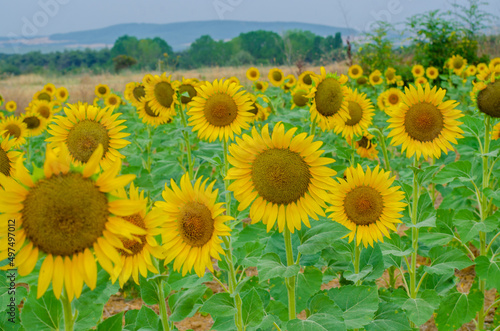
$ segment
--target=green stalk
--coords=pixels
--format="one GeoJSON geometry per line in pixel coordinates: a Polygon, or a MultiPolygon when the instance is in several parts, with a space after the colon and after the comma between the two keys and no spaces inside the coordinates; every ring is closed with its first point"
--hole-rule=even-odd
{"type": "Polygon", "coordinates": [[[316,120],[311,120],[310,131],[310,135],[315,135],[316,127],[316,120]]]}
{"type": "MultiPolygon", "coordinates": [[[[361,247],[355,243],[354,266],[354,270],[356,275],[358,275],[360,270],[359,269],[360,261],[360,257],[361,247]]],[[[358,279],[355,285],[361,285],[361,281],[362,280],[358,279]]]]}
{"type": "MultiPolygon", "coordinates": [[[[188,171],[190,178],[190,179],[194,179],[193,171],[193,167],[194,163],[192,159],[191,147],[189,137],[189,133],[185,130],[184,129],[183,134],[184,140],[186,145],[188,162],[188,171]]],[[[181,105],[178,109],[181,115],[181,120],[184,127],[184,128],[188,128],[188,126],[184,112],[181,105]]]]}
{"type": "MultiPolygon", "coordinates": [[[[286,288],[287,286],[288,300],[288,306],[289,320],[296,319],[296,301],[295,294],[296,280],[296,276],[295,276],[285,278],[286,288]]],[[[285,247],[286,251],[287,265],[288,266],[294,265],[294,262],[292,246],[291,234],[287,226],[285,226],[284,235],[285,247]]]]}
{"type": "Polygon", "coordinates": [[[148,137],[148,142],[146,146],[147,161],[146,162],[146,168],[149,174],[150,173],[151,173],[152,158],[151,157],[152,139],[151,131],[151,127],[150,125],[146,125],[148,137]]]}
{"type": "Polygon", "coordinates": [[[71,302],[69,299],[65,289],[64,288],[60,298],[61,304],[62,302],[64,316],[65,328],[66,331],[73,331],[74,329],[74,322],[77,316],[73,315],[73,314],[71,302]]]}
{"type": "MultiPolygon", "coordinates": [[[[411,298],[416,299],[417,295],[416,272],[416,265],[418,246],[418,240],[419,232],[417,227],[412,227],[412,245],[413,251],[411,254],[410,282],[410,290],[411,298]]],[[[414,170],[413,181],[413,193],[412,200],[411,221],[413,225],[417,225],[417,214],[419,191],[419,187],[417,177],[417,172],[418,171],[414,170]]],[[[416,157],[414,157],[414,167],[418,169],[418,161],[416,157]]]]}
{"type": "MultiPolygon", "coordinates": [[[[227,236],[224,236],[223,239],[226,248],[225,251],[225,259],[228,266],[229,272],[228,278],[229,286],[229,293],[231,294],[235,293],[236,288],[237,284],[236,274],[233,261],[232,255],[232,251],[231,238],[227,236]]],[[[231,194],[228,189],[230,182],[226,178],[229,169],[228,152],[228,144],[226,140],[224,140],[223,149],[224,147],[224,185],[225,189],[226,211],[226,215],[231,215],[231,194]]],[[[242,303],[239,293],[234,296],[235,305],[237,310],[235,317],[235,324],[238,331],[243,330],[242,303]]]]}
{"type": "Polygon", "coordinates": [[[28,135],[27,142],[27,154],[26,163],[29,167],[30,166],[31,160],[31,135],[28,135]]]}
{"type": "Polygon", "coordinates": [[[391,169],[388,155],[387,148],[386,144],[385,137],[380,129],[377,129],[376,131],[379,137],[379,140],[380,146],[382,150],[384,158],[385,170],[387,171],[391,171],[391,169]]]}
{"type": "Polygon", "coordinates": [[[169,325],[167,309],[166,300],[163,285],[163,281],[161,278],[158,282],[158,289],[159,303],[159,307],[160,315],[164,331],[169,331],[170,329],[170,325],[169,325]]]}

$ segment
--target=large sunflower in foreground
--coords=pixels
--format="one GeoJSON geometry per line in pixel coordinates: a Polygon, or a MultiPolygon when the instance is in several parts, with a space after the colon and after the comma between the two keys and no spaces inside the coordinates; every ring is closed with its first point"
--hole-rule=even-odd
{"type": "Polygon", "coordinates": [[[327,74],[325,68],[321,67],[321,75],[314,75],[312,78],[315,84],[311,89],[310,93],[306,97],[312,99],[312,105],[310,108],[311,120],[317,122],[323,131],[331,129],[336,122],[345,121],[349,118],[348,103],[346,98],[348,95],[348,88],[344,85],[348,79],[344,74],[338,77],[334,74],[327,74]]]}
{"type": "Polygon", "coordinates": [[[0,121],[0,133],[4,132],[3,133],[3,137],[7,137],[9,136],[13,138],[13,146],[18,147],[25,143],[27,134],[27,128],[26,124],[22,120],[22,119],[16,116],[10,116],[0,121]]]}
{"type": "Polygon", "coordinates": [[[144,191],[140,191],[131,183],[128,198],[124,187],[113,193],[117,197],[124,199],[130,198],[132,201],[141,203],[142,207],[140,211],[134,214],[122,217],[123,219],[140,228],[146,231],[145,235],[138,236],[134,239],[130,239],[122,238],[123,245],[126,250],[119,250],[123,267],[119,275],[119,282],[121,288],[131,276],[135,283],[139,285],[139,273],[146,279],[148,270],[154,273],[159,273],[152,261],[151,255],[162,260],[165,256],[165,251],[156,241],[155,236],[161,234],[164,221],[160,216],[158,212],[146,212],[148,199],[144,197],[144,191]]]}
{"type": "Polygon", "coordinates": [[[334,132],[338,134],[341,133],[342,137],[349,137],[351,138],[355,135],[361,136],[366,129],[371,125],[374,114],[373,104],[372,103],[365,93],[361,93],[355,90],[348,89],[349,93],[346,99],[348,103],[348,107],[350,119],[341,122],[339,121],[334,127],[334,132]]]}
{"type": "Polygon", "coordinates": [[[156,75],[151,77],[151,75],[146,75],[143,80],[143,84],[145,88],[145,100],[149,102],[149,104],[155,113],[168,115],[172,116],[176,114],[175,109],[175,105],[180,103],[176,96],[177,86],[171,80],[171,76],[166,77],[166,73],[164,73],[160,76],[156,75]]]}
{"type": "Polygon", "coordinates": [[[245,134],[242,139],[236,137],[236,144],[232,144],[229,148],[231,155],[227,158],[233,167],[229,169],[226,179],[235,180],[229,187],[240,204],[238,210],[242,211],[250,206],[250,216],[253,224],[261,220],[267,225],[267,232],[277,223],[280,232],[284,231],[285,225],[293,233],[295,229],[300,230],[302,221],[309,228],[309,216],[317,220],[317,215],[325,216],[323,209],[326,207],[327,193],[334,183],[332,177],[337,173],[324,165],[334,163],[333,159],[321,157],[324,151],[319,149],[323,143],[319,141],[313,142],[314,136],[308,136],[306,132],[293,136],[298,128],[293,128],[286,132],[283,123],[277,123],[271,137],[267,123],[260,134],[253,127],[251,137],[245,134]]]}
{"type": "Polygon", "coordinates": [[[50,125],[48,132],[53,136],[46,139],[49,142],[62,142],[66,145],[73,160],[79,164],[83,164],[87,162],[99,144],[103,144],[104,150],[100,163],[101,167],[106,168],[119,159],[124,157],[118,150],[131,143],[123,138],[131,135],[121,131],[127,127],[121,124],[126,120],[117,120],[121,113],[113,113],[113,108],[101,108],[86,104],[78,104],[70,104],[64,110],[66,116],[57,116],[54,120],[54,124],[50,125]]]}
{"type": "Polygon", "coordinates": [[[403,215],[401,213],[407,204],[402,202],[404,195],[399,186],[391,187],[396,177],[389,178],[390,173],[379,169],[378,164],[373,171],[368,166],[366,174],[358,163],[357,168],[351,167],[345,171],[345,179],[339,177],[331,190],[330,199],[331,207],[327,208],[327,212],[333,212],[328,216],[333,220],[345,226],[351,231],[348,235],[350,244],[356,237],[356,246],[362,242],[365,247],[369,245],[373,247],[373,242],[383,241],[383,235],[389,237],[389,230],[396,231],[395,223],[402,223],[400,219],[403,215]]]}
{"type": "Polygon", "coordinates": [[[188,125],[193,126],[193,131],[197,131],[198,137],[212,142],[218,139],[228,141],[229,138],[234,139],[234,134],[240,135],[242,129],[247,129],[254,114],[249,111],[252,109],[252,104],[250,99],[244,90],[238,91],[243,87],[236,84],[230,84],[229,80],[216,80],[212,83],[208,82],[196,88],[198,95],[190,103],[190,110],[186,113],[190,116],[188,125]]]}
{"type": "Polygon", "coordinates": [[[20,276],[26,276],[32,272],[39,259],[43,258],[38,279],[37,298],[41,297],[46,291],[51,283],[56,298],[60,297],[63,285],[70,300],[81,295],[84,282],[92,290],[96,287],[97,273],[97,262],[111,275],[118,273],[123,266],[117,249],[125,249],[119,237],[134,238],[134,235],[145,235],[146,231],[120,218],[139,212],[142,205],[136,201],[114,197],[109,194],[129,183],[136,175],[116,176],[120,170],[120,162],[116,162],[111,168],[101,174],[96,174],[103,151],[102,146],[98,147],[85,167],[76,168],[71,162],[67,149],[61,143],[58,155],[55,149],[48,147],[43,171],[36,171],[34,177],[30,175],[24,167],[18,168],[16,178],[0,175],[0,209],[5,213],[0,216],[3,225],[0,229],[0,261],[8,257],[7,226],[8,220],[16,220],[15,247],[16,256],[14,262],[20,276]]]}
{"type": "Polygon", "coordinates": [[[392,130],[387,137],[393,137],[391,145],[398,145],[402,144],[402,151],[406,150],[407,158],[416,154],[417,160],[421,155],[425,158],[432,157],[440,158],[442,152],[447,153],[448,149],[453,150],[451,143],[457,144],[457,138],[462,138],[463,130],[458,126],[462,123],[456,120],[464,115],[461,111],[455,108],[459,103],[453,100],[442,102],[447,90],[440,89],[436,91],[436,87],[430,88],[429,84],[425,84],[425,89],[419,84],[416,89],[412,84],[409,88],[405,88],[405,93],[402,97],[402,103],[397,111],[391,112],[389,121],[392,130]]]}
{"type": "Polygon", "coordinates": [[[178,271],[182,270],[182,276],[193,269],[200,278],[205,272],[206,268],[213,272],[212,257],[220,261],[220,254],[225,255],[221,245],[223,241],[219,236],[229,236],[231,230],[224,222],[234,219],[224,213],[223,203],[216,203],[218,195],[218,190],[213,190],[215,181],[206,186],[208,179],[203,181],[199,177],[193,186],[187,173],[180,179],[180,187],[171,179],[171,189],[166,186],[162,194],[164,201],[155,202],[155,208],[165,221],[165,226],[162,233],[162,242],[167,254],[165,260],[165,265],[175,259],[173,269],[178,271]]]}

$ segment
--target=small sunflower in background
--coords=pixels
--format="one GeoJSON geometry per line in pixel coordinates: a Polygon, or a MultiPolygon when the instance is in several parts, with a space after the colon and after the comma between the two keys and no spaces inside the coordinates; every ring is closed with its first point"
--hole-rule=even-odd
{"type": "Polygon", "coordinates": [[[325,216],[323,209],[328,196],[326,192],[334,183],[332,177],[337,173],[325,165],[335,162],[333,159],[322,157],[323,151],[319,149],[323,143],[319,141],[313,141],[314,136],[309,136],[305,133],[295,135],[296,127],[285,132],[285,126],[280,122],[275,126],[271,136],[267,123],[259,134],[254,126],[250,136],[245,134],[242,139],[236,137],[236,143],[229,146],[230,155],[228,159],[232,166],[229,170],[226,178],[235,181],[227,188],[234,192],[234,198],[240,202],[237,210],[242,211],[250,206],[249,214],[253,224],[262,220],[266,224],[268,233],[277,222],[279,232],[283,232],[286,226],[293,233],[295,229],[300,230],[302,222],[310,228],[309,217],[318,220],[317,215],[325,216]]]}
{"type": "Polygon", "coordinates": [[[308,87],[312,86],[313,81],[312,77],[316,76],[314,75],[316,74],[312,71],[305,71],[301,73],[298,78],[298,83],[304,85],[308,86],[308,87]]]}
{"type": "Polygon", "coordinates": [[[120,106],[121,102],[121,98],[117,95],[113,93],[109,93],[104,99],[104,102],[106,106],[117,108],[120,106]]]}
{"type": "Polygon", "coordinates": [[[193,186],[187,173],[181,178],[179,187],[173,179],[171,179],[170,188],[166,186],[162,194],[164,201],[156,201],[153,212],[158,213],[165,223],[161,233],[163,246],[166,252],[165,265],[174,260],[173,268],[177,271],[182,270],[183,277],[194,268],[195,273],[201,278],[204,274],[207,267],[212,273],[214,270],[211,258],[220,259],[220,255],[225,255],[221,245],[223,241],[221,237],[230,235],[231,230],[225,223],[234,218],[224,214],[223,203],[217,203],[218,189],[213,190],[215,180],[207,186],[208,179],[198,178],[193,186]]]}
{"type": "Polygon", "coordinates": [[[34,94],[33,99],[34,100],[36,101],[37,100],[51,102],[53,101],[53,98],[51,94],[50,95],[47,91],[41,90],[43,91],[39,91],[34,94]]]}
{"type": "Polygon", "coordinates": [[[44,117],[38,113],[34,112],[31,110],[21,114],[20,119],[26,124],[27,128],[27,136],[33,137],[41,135],[47,128],[49,121],[44,117]]]}
{"type": "Polygon", "coordinates": [[[304,87],[300,85],[299,85],[292,90],[292,104],[291,109],[293,109],[296,107],[300,108],[308,106],[310,103],[310,99],[306,96],[309,94],[309,90],[304,87]]]}
{"type": "Polygon", "coordinates": [[[381,75],[381,72],[378,70],[374,70],[369,76],[369,81],[372,86],[373,84],[373,86],[382,84],[383,82],[381,75]]]}
{"type": "Polygon", "coordinates": [[[379,94],[379,95],[377,98],[377,105],[380,110],[384,112],[388,111],[387,96],[388,91],[386,90],[379,94]]]}
{"type": "Polygon", "coordinates": [[[395,84],[397,79],[396,78],[396,69],[392,68],[393,67],[388,67],[384,72],[384,76],[386,79],[387,84],[395,84]]]}
{"type": "Polygon", "coordinates": [[[7,138],[10,136],[13,140],[13,146],[17,148],[22,145],[26,142],[27,131],[27,127],[25,123],[19,117],[15,116],[10,116],[0,121],[0,133],[3,132],[3,137],[7,138]]]}
{"type": "Polygon", "coordinates": [[[365,76],[360,76],[357,80],[356,78],[356,83],[359,85],[366,85],[368,82],[368,78],[365,76]]]}
{"type": "Polygon", "coordinates": [[[43,100],[35,100],[30,103],[29,108],[28,110],[33,112],[39,114],[50,122],[53,116],[53,113],[54,103],[43,100]]]}
{"type": "Polygon", "coordinates": [[[257,81],[253,83],[253,88],[258,92],[263,93],[267,90],[269,83],[264,81],[257,81]]]}
{"type": "Polygon", "coordinates": [[[297,80],[293,74],[290,74],[285,77],[285,85],[290,89],[294,87],[297,83],[297,80]]]}
{"type": "Polygon", "coordinates": [[[421,76],[423,77],[417,77],[415,80],[415,84],[422,85],[424,85],[428,83],[428,81],[425,77],[421,76]]]}
{"type": "Polygon", "coordinates": [[[363,70],[361,66],[356,64],[351,66],[350,66],[348,70],[348,75],[350,78],[355,80],[359,78],[363,75],[363,70]]]}
{"type": "Polygon", "coordinates": [[[95,95],[99,98],[105,98],[109,93],[110,95],[111,91],[109,87],[105,84],[100,84],[95,87],[95,95]]]}
{"type": "Polygon", "coordinates": [[[472,65],[469,65],[466,69],[465,71],[468,77],[469,76],[475,76],[477,72],[477,70],[476,66],[472,65]]]}
{"type": "Polygon", "coordinates": [[[361,136],[366,129],[371,125],[374,114],[373,104],[372,103],[365,93],[361,93],[356,90],[348,89],[348,96],[345,98],[348,103],[349,119],[343,122],[338,122],[333,129],[336,134],[340,133],[343,137],[347,137],[351,138],[355,135],[361,136]]]}
{"type": "Polygon", "coordinates": [[[403,93],[397,88],[390,88],[389,90],[385,91],[384,98],[385,101],[384,104],[386,107],[385,111],[391,111],[395,109],[398,109],[399,106],[402,101],[402,97],[403,93]]]}
{"type": "Polygon", "coordinates": [[[277,68],[273,68],[272,70],[271,68],[268,74],[268,78],[271,84],[275,86],[281,86],[284,82],[285,77],[281,69],[277,68]]]}
{"type": "Polygon", "coordinates": [[[348,105],[346,98],[348,94],[348,90],[345,84],[348,79],[344,74],[339,77],[335,74],[327,73],[324,67],[321,67],[321,74],[313,76],[314,85],[306,97],[312,100],[312,104],[310,108],[311,118],[312,121],[316,121],[323,131],[330,129],[334,126],[335,122],[345,121],[349,118],[348,105]]]}
{"type": "Polygon", "coordinates": [[[147,279],[148,270],[153,273],[160,273],[153,264],[151,257],[152,256],[158,259],[163,259],[166,253],[156,240],[155,236],[160,235],[164,224],[164,220],[158,212],[147,211],[147,205],[148,199],[144,197],[144,191],[140,191],[131,182],[128,197],[126,191],[123,187],[113,193],[113,195],[121,199],[129,199],[134,202],[140,202],[142,207],[137,213],[121,217],[121,218],[139,228],[143,229],[146,233],[135,238],[121,238],[123,245],[123,249],[118,249],[123,267],[118,276],[120,287],[123,288],[124,284],[132,277],[135,283],[139,286],[139,273],[147,279]]]}
{"type": "Polygon", "coordinates": [[[56,94],[57,100],[58,100],[63,103],[67,101],[69,97],[69,93],[67,89],[64,87],[59,87],[56,91],[55,96],[56,94]]]}
{"type": "Polygon", "coordinates": [[[426,69],[426,75],[428,79],[432,80],[436,79],[439,75],[439,70],[436,68],[432,66],[426,69]]]}
{"type": "Polygon", "coordinates": [[[493,67],[497,67],[495,66],[500,65],[500,57],[495,57],[497,58],[492,59],[489,64],[489,66],[493,67]]]}
{"type": "Polygon", "coordinates": [[[0,173],[8,177],[17,174],[17,166],[22,166],[22,159],[19,163],[17,159],[21,157],[21,152],[13,150],[15,143],[13,139],[9,137],[0,136],[0,173]]]}
{"type": "Polygon", "coordinates": [[[49,127],[48,132],[52,135],[45,141],[52,142],[62,142],[66,145],[73,162],[79,164],[84,164],[88,162],[96,149],[100,144],[103,148],[102,158],[99,165],[104,169],[108,169],[115,162],[124,157],[118,150],[131,143],[123,138],[131,135],[121,131],[127,127],[121,124],[126,120],[119,120],[120,113],[113,113],[113,108],[102,108],[91,105],[78,103],[80,104],[69,104],[64,110],[66,116],[57,116],[49,127]]]}
{"type": "Polygon", "coordinates": [[[486,71],[487,69],[488,71],[488,65],[484,63],[480,63],[475,67],[477,68],[477,72],[480,74],[486,71]]]}
{"type": "Polygon", "coordinates": [[[239,86],[240,86],[240,82],[238,78],[234,76],[231,77],[226,80],[229,81],[230,86],[231,84],[235,84],[239,86]]]}
{"type": "MultiPolygon", "coordinates": [[[[356,152],[360,157],[365,158],[372,160],[378,159],[378,154],[377,145],[375,142],[375,137],[367,132],[365,131],[361,137],[354,137],[355,141],[354,146],[356,152]]],[[[346,137],[346,140],[349,145],[352,145],[352,140],[348,137],[346,137]]]]}
{"type": "Polygon", "coordinates": [[[425,70],[423,66],[418,64],[412,67],[412,71],[411,69],[412,74],[415,78],[424,76],[425,72],[425,70]]]}
{"type": "Polygon", "coordinates": [[[186,79],[183,77],[182,81],[178,88],[180,96],[180,101],[183,106],[186,107],[188,103],[192,101],[193,97],[197,96],[197,93],[196,88],[200,83],[192,79],[186,79]]]}
{"type": "Polygon", "coordinates": [[[43,88],[43,92],[44,91],[48,93],[52,96],[54,96],[56,92],[57,89],[56,89],[55,85],[51,83],[47,83],[43,88]]]}
{"type": "Polygon", "coordinates": [[[436,86],[431,89],[428,83],[424,88],[418,84],[416,89],[412,84],[409,88],[405,88],[405,93],[399,111],[390,113],[391,118],[387,121],[391,124],[387,127],[392,129],[388,136],[393,138],[390,144],[394,146],[402,144],[402,151],[406,151],[407,157],[412,157],[415,153],[418,160],[422,155],[424,158],[433,157],[439,158],[443,151],[446,155],[449,150],[453,150],[453,146],[449,143],[457,144],[457,138],[462,138],[463,130],[459,127],[462,123],[456,120],[464,116],[461,110],[455,108],[460,104],[454,100],[442,101],[447,91],[442,89],[436,90],[436,86]]]}
{"type": "Polygon", "coordinates": [[[144,86],[142,83],[136,82],[129,82],[126,86],[124,94],[124,98],[132,104],[136,108],[143,104],[145,102],[142,100],[145,96],[145,91],[144,86]]]}
{"type": "Polygon", "coordinates": [[[137,107],[137,112],[139,117],[143,123],[156,127],[160,125],[172,122],[172,116],[165,114],[157,114],[153,111],[149,105],[149,102],[145,101],[137,107]]]}
{"type": "Polygon", "coordinates": [[[5,105],[5,109],[9,112],[15,112],[17,108],[17,103],[14,101],[7,101],[5,105]]]}
{"type": "Polygon", "coordinates": [[[256,96],[252,94],[249,93],[249,96],[252,103],[252,108],[248,111],[255,115],[253,119],[256,120],[260,121],[264,121],[268,118],[271,113],[271,108],[269,105],[270,101],[268,99],[265,95],[260,95],[256,96]],[[267,106],[263,106],[262,102],[268,103],[267,104],[267,106]],[[260,101],[257,99],[261,99],[262,101],[263,102],[260,101]]]}
{"type": "Polygon", "coordinates": [[[175,115],[175,105],[179,103],[179,101],[176,96],[177,87],[171,80],[171,76],[166,77],[166,73],[164,73],[160,76],[156,75],[151,77],[148,75],[144,76],[143,81],[146,95],[144,101],[148,101],[151,108],[155,113],[173,116],[175,115]]]}
{"type": "MultiPolygon", "coordinates": [[[[78,298],[82,291],[84,283],[92,290],[96,289],[97,273],[97,262],[112,276],[122,270],[122,262],[117,250],[124,249],[120,237],[131,238],[135,235],[145,235],[146,231],[121,218],[139,212],[142,206],[139,202],[115,197],[110,194],[135,179],[135,175],[116,176],[120,170],[121,163],[117,162],[107,171],[97,174],[103,150],[101,144],[96,150],[87,164],[82,168],[72,163],[65,145],[60,145],[58,154],[54,148],[47,147],[46,157],[42,172],[35,177],[31,176],[24,167],[19,167],[15,178],[0,175],[0,206],[6,218],[17,220],[15,251],[17,255],[15,261],[19,275],[26,276],[32,272],[39,259],[43,259],[38,277],[37,299],[41,297],[52,283],[54,295],[59,298],[64,287],[69,300],[78,298]]],[[[7,253],[2,245],[0,256],[6,257],[7,253]]],[[[5,241],[6,233],[0,232],[0,237],[5,241]]]]}
{"type": "Polygon", "coordinates": [[[344,174],[345,178],[338,178],[331,191],[329,202],[333,205],[326,210],[331,213],[328,218],[343,225],[351,231],[348,235],[349,243],[355,239],[357,247],[362,243],[366,249],[369,245],[373,247],[373,242],[383,242],[383,236],[390,237],[389,230],[397,231],[394,224],[401,223],[402,213],[407,204],[403,202],[404,195],[399,186],[391,186],[396,176],[390,178],[390,173],[380,169],[378,165],[372,170],[367,166],[366,173],[358,163],[357,168],[351,167],[347,169],[344,174]]]}
{"type": "Polygon", "coordinates": [[[218,139],[227,141],[230,139],[234,139],[234,135],[240,135],[242,130],[249,127],[248,123],[254,115],[250,112],[251,108],[251,102],[245,90],[239,91],[243,87],[232,83],[231,85],[229,80],[216,80],[212,83],[208,82],[196,88],[199,96],[194,97],[190,104],[190,108],[187,113],[189,116],[189,125],[193,127],[192,131],[197,131],[198,138],[212,142],[218,139]]]}
{"type": "Polygon", "coordinates": [[[449,59],[448,60],[447,65],[449,69],[453,70],[456,75],[460,75],[465,68],[467,64],[467,60],[462,57],[463,56],[458,55],[454,55],[449,59]]]}
{"type": "Polygon", "coordinates": [[[258,69],[254,67],[251,67],[247,70],[246,75],[247,79],[251,80],[252,81],[256,81],[259,79],[260,75],[260,73],[258,69]]]}

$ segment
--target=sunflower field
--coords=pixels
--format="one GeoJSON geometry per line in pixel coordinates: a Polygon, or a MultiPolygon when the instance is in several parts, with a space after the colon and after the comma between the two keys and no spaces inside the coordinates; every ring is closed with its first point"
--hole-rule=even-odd
{"type": "Polygon", "coordinates": [[[0,330],[186,330],[180,323],[198,315],[210,321],[206,329],[222,330],[500,330],[500,210],[500,162],[500,57],[474,66],[457,53],[441,68],[416,65],[408,69],[414,77],[404,80],[393,67],[368,73],[359,65],[351,65],[345,74],[319,70],[287,75],[278,67],[265,72],[255,67],[248,68],[245,79],[234,77],[205,81],[187,77],[175,81],[166,73],[145,75],[141,82],[128,82],[125,91],[113,91],[104,82],[96,86],[93,105],[73,100],[66,87],[45,84],[22,114],[16,117],[17,103],[0,98],[3,108],[0,125],[0,284],[0,330]],[[140,309],[124,309],[115,314],[107,312],[107,303],[116,295],[141,301],[140,309]]]}

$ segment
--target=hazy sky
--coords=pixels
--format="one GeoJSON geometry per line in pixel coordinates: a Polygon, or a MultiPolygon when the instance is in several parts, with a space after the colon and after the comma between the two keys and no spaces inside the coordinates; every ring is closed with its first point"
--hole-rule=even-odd
{"type": "MultiPolygon", "coordinates": [[[[3,9],[0,13],[0,36],[14,36],[35,37],[59,33],[95,29],[121,23],[166,23],[201,20],[216,20],[220,19],[231,20],[262,21],[292,21],[354,28],[365,32],[373,21],[380,19],[393,23],[402,22],[408,17],[414,14],[436,9],[448,10],[453,2],[465,3],[465,0],[300,0],[149,0],[8,0],[3,3],[3,9]]],[[[490,4],[485,9],[500,17],[500,0],[489,0],[490,4]]]]}

